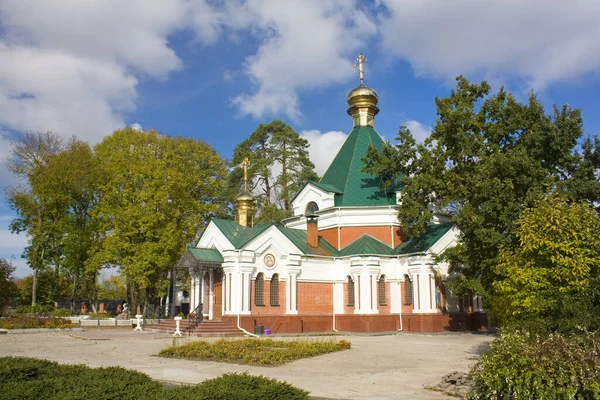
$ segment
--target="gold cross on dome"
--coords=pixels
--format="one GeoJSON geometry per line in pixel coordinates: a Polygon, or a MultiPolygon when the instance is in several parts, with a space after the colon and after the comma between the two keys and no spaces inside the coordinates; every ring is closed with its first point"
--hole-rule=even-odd
{"type": "Polygon", "coordinates": [[[363,64],[367,62],[367,58],[361,53],[360,53],[357,59],[358,63],[354,65],[355,69],[357,66],[359,70],[359,74],[360,84],[363,85],[364,83],[364,75],[363,64]]]}
{"type": "Polygon", "coordinates": [[[249,161],[247,157],[243,160],[244,179],[244,192],[248,191],[247,190],[248,171],[247,171],[249,163],[249,161]]]}

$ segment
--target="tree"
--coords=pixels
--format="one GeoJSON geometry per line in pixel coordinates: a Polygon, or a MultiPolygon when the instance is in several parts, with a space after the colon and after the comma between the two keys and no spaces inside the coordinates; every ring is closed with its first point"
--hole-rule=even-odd
{"type": "Polygon", "coordinates": [[[30,304],[35,305],[37,300],[37,279],[38,271],[48,266],[50,257],[47,251],[48,246],[56,249],[57,246],[52,246],[58,238],[58,225],[56,209],[56,203],[49,196],[50,192],[42,189],[45,181],[44,173],[51,157],[62,150],[62,141],[58,136],[50,132],[40,133],[34,133],[28,132],[11,143],[11,157],[8,163],[8,169],[23,181],[19,186],[7,188],[6,194],[9,205],[17,215],[10,225],[11,232],[15,233],[26,232],[29,238],[29,243],[24,252],[23,256],[34,270],[30,304]]]}
{"type": "Polygon", "coordinates": [[[381,154],[371,147],[365,160],[365,170],[379,175],[383,186],[400,183],[403,187],[399,216],[403,229],[413,236],[420,235],[436,213],[446,213],[459,224],[462,232],[460,244],[444,253],[444,258],[450,262],[451,269],[459,278],[454,286],[455,293],[460,295],[472,291],[485,296],[489,300],[494,293],[493,283],[500,279],[496,267],[500,263],[499,254],[501,248],[511,248],[517,245],[516,222],[524,209],[530,207],[552,190],[561,191],[575,200],[597,201],[598,183],[594,177],[598,170],[598,140],[590,141],[581,154],[576,151],[582,132],[581,112],[566,105],[561,108],[555,106],[552,115],[546,115],[542,106],[533,93],[524,105],[503,89],[491,96],[488,83],[472,84],[462,77],[458,77],[456,89],[446,98],[436,98],[437,118],[431,134],[423,145],[416,144],[407,127],[401,127],[396,146],[386,145],[381,154]]]}
{"type": "Polygon", "coordinates": [[[88,262],[89,268],[96,270],[105,266],[117,266],[127,283],[129,299],[132,309],[139,305],[142,290],[148,299],[166,292],[167,275],[202,225],[212,215],[218,211],[225,180],[225,168],[222,160],[208,144],[196,140],[160,135],[156,132],[140,132],[130,128],[114,131],[94,148],[99,167],[99,201],[92,214],[98,218],[102,235],[101,242],[88,262]]]}
{"type": "Polygon", "coordinates": [[[314,165],[310,160],[308,154],[308,141],[302,138],[288,125],[275,119],[272,123],[259,125],[249,138],[236,146],[230,165],[234,167],[229,176],[229,184],[231,200],[238,194],[243,174],[240,166],[244,158],[248,158],[250,163],[248,174],[252,184],[251,188],[252,192],[260,191],[258,198],[261,210],[258,220],[262,222],[278,221],[292,214],[291,200],[309,180],[318,180],[318,176],[314,171],[314,165]],[[274,171],[279,171],[274,178],[274,171]],[[277,209],[284,210],[278,213],[277,209]]]}
{"type": "Polygon", "coordinates": [[[3,309],[15,299],[19,294],[18,288],[15,283],[15,280],[12,276],[15,270],[15,268],[10,262],[5,259],[0,259],[0,314],[2,313],[3,309]]]}
{"type": "Polygon", "coordinates": [[[580,202],[570,202],[563,196],[552,195],[543,199],[534,207],[525,210],[517,222],[517,236],[519,244],[516,248],[504,249],[500,255],[501,262],[497,268],[499,274],[502,279],[494,282],[494,286],[503,304],[499,311],[503,320],[507,322],[534,320],[548,320],[554,327],[573,328],[575,324],[583,327],[595,323],[599,328],[600,297],[600,219],[593,206],[580,202]],[[581,316],[577,309],[585,311],[585,315],[581,316]]]}

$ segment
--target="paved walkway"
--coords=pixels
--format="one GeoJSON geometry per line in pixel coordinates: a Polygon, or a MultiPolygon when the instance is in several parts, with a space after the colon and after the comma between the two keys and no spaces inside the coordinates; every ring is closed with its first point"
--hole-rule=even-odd
{"type": "MultiPolygon", "coordinates": [[[[297,361],[278,367],[256,367],[223,363],[190,361],[155,357],[159,350],[173,343],[173,338],[162,333],[93,329],[75,332],[0,335],[0,356],[24,356],[48,359],[64,363],[76,364],[81,363],[93,366],[120,366],[141,371],[158,380],[194,384],[206,379],[216,377],[226,372],[246,371],[251,374],[258,374],[286,381],[296,386],[310,391],[312,396],[341,399],[452,399],[444,395],[423,388],[438,383],[443,375],[453,371],[467,372],[478,356],[478,352],[491,340],[492,336],[476,334],[401,334],[382,336],[343,336],[353,344],[351,350],[334,353],[297,361]]],[[[336,340],[337,337],[321,336],[315,340],[336,340]]],[[[181,343],[191,339],[183,338],[176,340],[181,343]]]]}

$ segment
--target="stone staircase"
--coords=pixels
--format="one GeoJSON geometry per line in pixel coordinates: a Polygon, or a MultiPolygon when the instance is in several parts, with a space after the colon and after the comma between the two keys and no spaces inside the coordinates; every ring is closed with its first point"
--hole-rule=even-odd
{"type": "MultiPolygon", "coordinates": [[[[229,324],[228,322],[219,320],[203,320],[196,328],[189,332],[189,336],[202,337],[221,337],[244,336],[244,333],[236,327],[229,324]]],[[[161,320],[159,324],[150,329],[157,331],[172,334],[176,331],[176,321],[170,319],[168,320],[161,320]]],[[[182,320],[180,324],[180,329],[183,336],[188,336],[188,320],[182,320]]]]}

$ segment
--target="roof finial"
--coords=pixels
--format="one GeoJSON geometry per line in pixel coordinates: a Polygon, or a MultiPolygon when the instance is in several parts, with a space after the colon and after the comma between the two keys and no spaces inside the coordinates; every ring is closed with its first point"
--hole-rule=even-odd
{"type": "Polygon", "coordinates": [[[360,52],[357,59],[358,63],[354,65],[355,69],[357,66],[359,70],[359,73],[360,85],[364,85],[364,75],[363,64],[367,62],[367,58],[361,53],[360,52]]]}
{"type": "Polygon", "coordinates": [[[248,172],[249,159],[246,156],[243,161],[244,179],[244,193],[248,192],[247,191],[247,188],[248,172]]]}

